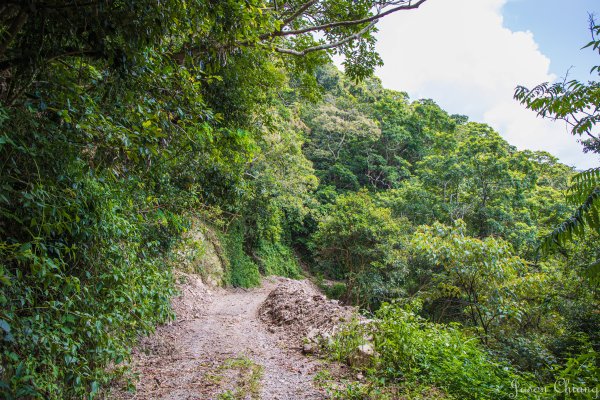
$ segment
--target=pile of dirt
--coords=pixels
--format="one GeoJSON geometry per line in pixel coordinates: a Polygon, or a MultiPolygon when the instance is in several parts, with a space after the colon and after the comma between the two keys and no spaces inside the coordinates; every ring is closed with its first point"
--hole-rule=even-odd
{"type": "Polygon", "coordinates": [[[278,331],[295,346],[301,346],[305,338],[314,341],[331,337],[343,323],[348,322],[357,317],[357,310],[353,307],[339,305],[338,301],[328,299],[322,295],[316,286],[306,280],[300,281],[284,279],[270,293],[259,309],[259,317],[269,328],[273,332],[278,331]]]}

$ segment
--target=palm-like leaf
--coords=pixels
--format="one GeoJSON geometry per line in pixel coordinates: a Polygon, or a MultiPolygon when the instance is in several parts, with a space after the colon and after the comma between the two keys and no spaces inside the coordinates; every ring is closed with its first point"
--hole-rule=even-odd
{"type": "MultiPolygon", "coordinates": [[[[574,237],[583,237],[587,229],[600,232],[600,168],[593,168],[575,175],[572,180],[572,183],[567,192],[567,201],[572,204],[578,205],[573,215],[555,228],[554,231],[544,238],[541,247],[545,253],[556,247],[564,245],[568,241],[572,241],[574,237]]],[[[600,259],[588,266],[588,275],[593,278],[600,278],[600,259]]]]}
{"type": "MultiPolygon", "coordinates": [[[[596,125],[600,122],[600,82],[596,81],[583,82],[575,80],[568,81],[564,81],[553,84],[543,83],[531,89],[521,86],[516,88],[514,97],[528,108],[537,112],[539,116],[556,120],[563,120],[568,124],[573,135],[587,137],[581,141],[586,151],[600,153],[600,138],[595,130],[596,125]]],[[[552,249],[563,245],[568,241],[572,241],[574,237],[583,237],[587,229],[600,233],[600,168],[592,168],[574,176],[567,192],[567,201],[577,207],[573,215],[558,226],[542,241],[541,250],[546,253],[552,249]]],[[[592,39],[584,48],[589,48],[600,54],[600,25],[590,16],[590,28],[592,39]]],[[[587,267],[587,274],[593,278],[600,280],[600,259],[587,267]]],[[[591,73],[600,75],[600,64],[591,68],[591,73]]]]}

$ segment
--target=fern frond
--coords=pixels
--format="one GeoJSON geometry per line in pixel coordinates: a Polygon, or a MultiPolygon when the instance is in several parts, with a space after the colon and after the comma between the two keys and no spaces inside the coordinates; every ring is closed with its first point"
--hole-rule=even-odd
{"type": "Polygon", "coordinates": [[[593,282],[596,283],[600,283],[600,259],[598,260],[597,260],[593,263],[587,266],[585,266],[585,270],[584,275],[588,278],[593,282]]]}
{"type": "Polygon", "coordinates": [[[582,204],[584,201],[593,190],[600,187],[600,167],[590,169],[577,174],[572,178],[570,186],[567,191],[567,201],[571,204],[582,204]]]}
{"type": "Polygon", "coordinates": [[[562,223],[550,234],[544,238],[541,247],[544,252],[548,252],[553,248],[564,245],[566,241],[570,241],[575,237],[582,237],[585,232],[585,226],[596,231],[600,230],[600,219],[599,215],[600,209],[600,188],[596,187],[588,195],[585,200],[575,211],[571,217],[562,223]]]}

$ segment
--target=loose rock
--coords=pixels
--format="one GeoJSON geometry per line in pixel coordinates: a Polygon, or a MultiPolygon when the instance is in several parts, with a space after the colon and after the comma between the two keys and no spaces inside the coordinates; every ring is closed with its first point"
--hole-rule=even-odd
{"type": "Polygon", "coordinates": [[[365,368],[371,365],[375,355],[375,352],[372,344],[367,343],[357,347],[355,352],[350,355],[348,361],[349,365],[355,368],[365,368]]]}

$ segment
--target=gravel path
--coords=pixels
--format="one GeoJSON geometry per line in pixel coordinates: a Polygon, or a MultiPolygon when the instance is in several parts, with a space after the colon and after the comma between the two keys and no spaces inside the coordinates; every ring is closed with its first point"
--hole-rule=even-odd
{"type": "Polygon", "coordinates": [[[275,278],[264,279],[262,287],[250,290],[238,289],[208,289],[197,279],[192,276],[182,276],[188,281],[180,286],[182,293],[173,303],[177,318],[175,322],[158,328],[154,335],[143,340],[135,351],[132,363],[133,371],[140,379],[133,382],[137,390],[133,393],[129,392],[122,386],[113,388],[106,398],[115,399],[167,399],[171,400],[192,399],[244,398],[252,399],[279,400],[325,399],[325,395],[313,387],[313,374],[319,370],[319,361],[302,356],[298,349],[284,349],[282,342],[258,319],[258,309],[279,280],[275,278]],[[243,369],[237,371],[224,367],[233,360],[244,360],[262,368],[262,377],[256,389],[238,390],[240,385],[247,385],[249,370],[243,369]],[[237,393],[237,397],[218,397],[228,390],[232,393],[237,393]]]}

